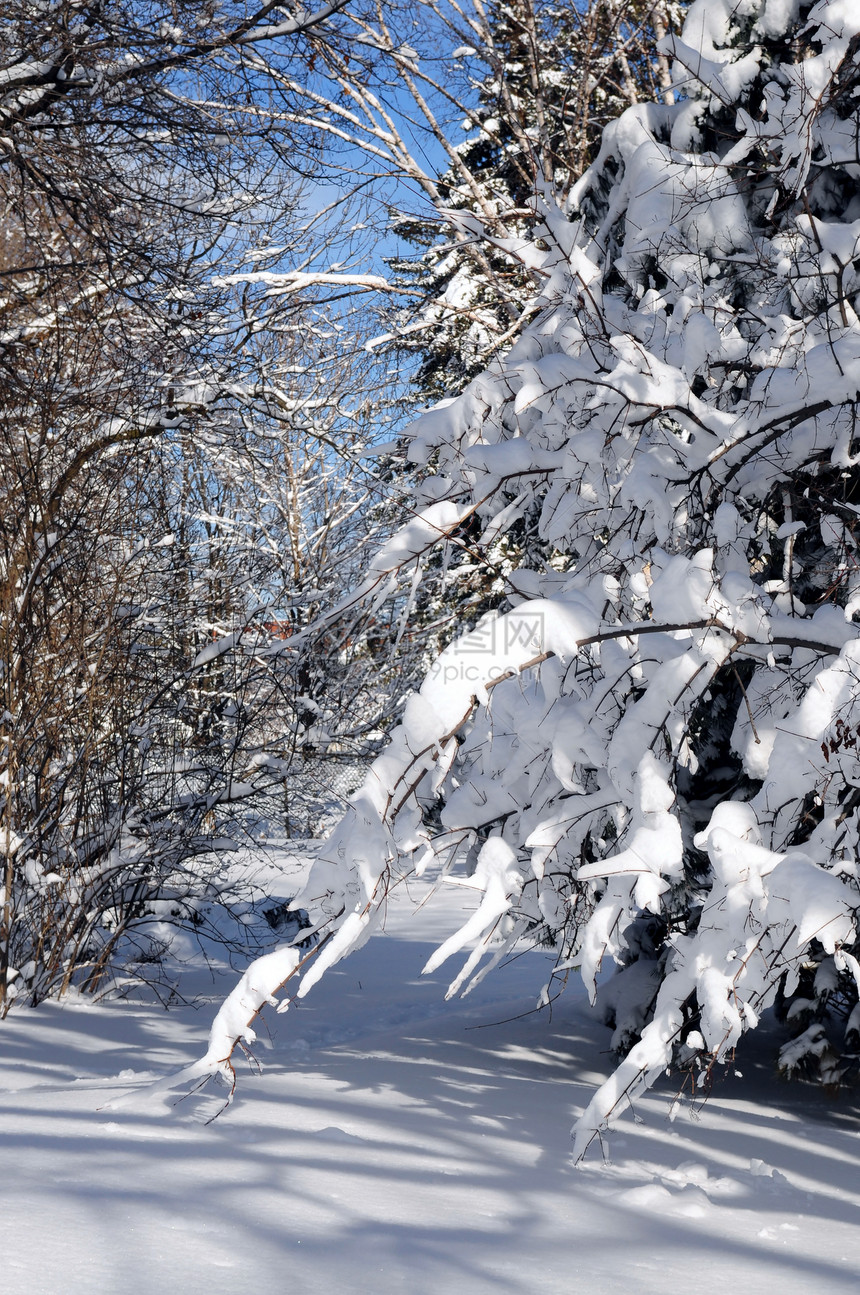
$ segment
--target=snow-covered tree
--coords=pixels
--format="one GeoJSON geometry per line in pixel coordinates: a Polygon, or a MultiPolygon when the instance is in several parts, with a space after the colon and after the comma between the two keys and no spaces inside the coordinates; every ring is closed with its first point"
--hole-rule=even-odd
{"type": "Polygon", "coordinates": [[[497,611],[446,648],[415,695],[343,822],[320,851],[302,898],[325,937],[310,954],[289,947],[251,969],[217,1018],[200,1072],[225,1070],[254,1013],[294,974],[299,997],[378,926],[387,890],[409,872],[459,873],[478,892],[475,914],[432,956],[430,968],[469,949],[449,992],[465,992],[520,941],[536,941],[558,953],[544,1002],[577,970],[612,1020],[621,1063],[576,1124],[577,1156],[669,1066],[690,1068],[702,1088],[768,1008],[777,1007],[799,1031],[782,1052],[786,1070],[807,1066],[831,1081],[848,1069],[860,1029],[857,952],[860,684],[857,455],[860,376],[860,162],[860,9],[844,0],[694,0],[680,36],[667,38],[677,102],[636,105],[605,129],[599,154],[563,206],[540,194],[541,236],[527,255],[543,282],[535,318],[509,353],[412,428],[412,459],[426,466],[415,519],[377,557],[364,589],[438,545],[468,543],[480,555],[521,518],[532,519],[546,547],[544,561],[510,571],[497,611]]]}
{"type": "Polygon", "coordinates": [[[668,58],[656,50],[657,39],[679,24],[684,5],[666,0],[593,0],[576,6],[536,0],[516,0],[512,3],[467,6],[427,5],[435,18],[460,44],[453,57],[463,79],[461,120],[453,124],[453,160],[439,180],[435,219],[394,218],[394,232],[419,249],[420,255],[392,260],[399,285],[412,287],[419,308],[400,310],[401,346],[421,357],[412,391],[417,401],[457,394],[520,330],[534,299],[534,279],[509,244],[533,233],[535,187],[547,185],[559,197],[565,196],[597,152],[603,127],[630,105],[659,95],[671,101],[668,58]],[[451,229],[469,229],[469,217],[478,214],[482,238],[452,242],[451,229]],[[493,246],[494,234],[504,241],[493,246]]]}
{"type": "Polygon", "coordinates": [[[235,803],[282,788],[286,769],[307,746],[301,658],[282,649],[280,618],[310,598],[330,597],[357,561],[367,530],[357,515],[358,450],[369,401],[361,363],[362,322],[298,280],[281,300],[268,298],[268,273],[325,259],[349,236],[349,212],[338,207],[346,228],[303,202],[302,185],[320,158],[312,124],[298,122],[276,74],[308,67],[324,28],[329,41],[342,0],[310,11],[288,5],[107,3],[94,6],[14,0],[0,15],[0,781],[0,1015],[16,997],[35,1000],[73,984],[96,988],[130,929],[157,909],[169,917],[187,917],[219,871],[212,844],[228,836],[235,803]]]}

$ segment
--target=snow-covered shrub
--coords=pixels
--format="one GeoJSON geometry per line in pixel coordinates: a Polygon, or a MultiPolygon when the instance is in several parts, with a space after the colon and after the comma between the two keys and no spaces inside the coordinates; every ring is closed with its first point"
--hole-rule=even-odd
{"type": "MultiPolygon", "coordinates": [[[[563,209],[542,195],[543,239],[524,253],[545,278],[540,312],[508,355],[412,428],[412,459],[426,466],[416,519],[380,561],[405,568],[431,545],[466,542],[479,554],[524,518],[539,528],[543,559],[509,573],[500,608],[444,650],[315,865],[301,900],[325,934],[296,989],[299,996],[375,930],[392,880],[410,871],[463,869],[482,898],[474,915],[431,959],[431,968],[472,947],[449,992],[465,992],[523,938],[555,948],[559,959],[545,998],[577,967],[594,997],[605,993],[623,1060],[575,1126],[577,1155],[669,1065],[698,1067],[701,1084],[773,1004],[802,1029],[783,1056],[789,1071],[821,1061],[830,1082],[845,1069],[838,1054],[858,1032],[856,936],[860,702],[857,401],[860,390],[860,7],[845,0],[696,0],[679,38],[667,38],[679,97],[673,105],[638,104],[605,130],[600,154],[563,209]],[[614,961],[621,975],[599,987],[598,973],[614,961]]],[[[276,990],[278,978],[258,987],[260,1002],[276,990]]]]}

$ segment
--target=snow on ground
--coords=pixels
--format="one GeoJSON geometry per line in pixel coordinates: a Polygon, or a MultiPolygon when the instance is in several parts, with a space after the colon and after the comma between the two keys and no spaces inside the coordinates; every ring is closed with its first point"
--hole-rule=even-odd
{"type": "MultiPolygon", "coordinates": [[[[148,1083],[202,1054],[213,1007],[236,978],[227,969],[193,981],[200,1003],[169,1011],[131,1003],[46,1005],[0,1024],[0,1243],[4,1295],[190,1295],[225,1288],[267,1295],[292,1290],[463,1295],[601,1292],[663,1293],[704,1279],[708,1288],[836,1294],[857,1290],[860,1126],[856,1101],[774,1081],[765,1039],[705,1106],[668,1120],[670,1090],[649,1096],[611,1139],[608,1165],[595,1156],[582,1170],[570,1164],[568,1127],[610,1067],[608,1031],[594,1021],[580,992],[572,988],[549,1013],[529,1013],[542,980],[541,954],[525,954],[494,975],[466,1001],[443,1003],[444,975],[420,979],[419,969],[453,922],[436,908],[393,904],[386,932],[336,970],[295,1010],[267,1017],[272,1037],[259,1045],[262,1074],[243,1069],[234,1106],[208,1124],[224,1097],[209,1092],[178,1102],[148,1092],[148,1083]]],[[[446,910],[464,903],[463,890],[451,887],[446,910]]]]}

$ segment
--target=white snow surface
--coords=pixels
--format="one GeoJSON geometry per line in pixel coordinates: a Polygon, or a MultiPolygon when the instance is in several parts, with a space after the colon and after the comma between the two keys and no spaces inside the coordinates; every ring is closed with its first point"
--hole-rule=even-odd
{"type": "Polygon", "coordinates": [[[199,1056],[216,1007],[238,978],[226,968],[196,973],[197,1002],[169,1011],[137,1003],[47,1005],[14,1013],[0,1025],[0,1132],[4,1148],[0,1226],[4,1295],[196,1295],[225,1288],[267,1295],[295,1290],[466,1295],[599,1291],[648,1295],[686,1288],[691,1273],[707,1271],[709,1288],[840,1295],[857,1289],[856,1225],[860,1220],[858,1101],[797,1084],[773,1090],[767,1026],[745,1039],[747,1050],[704,1105],[682,1099],[669,1119],[675,1087],[668,1083],[637,1101],[638,1123],[624,1117],[604,1164],[595,1145],[582,1168],[573,1168],[566,1129],[611,1069],[607,1032],[574,988],[548,1011],[531,1012],[543,954],[515,958],[462,1002],[443,1004],[444,980],[418,974],[444,933],[465,920],[480,896],[464,887],[444,887],[434,904],[415,910],[431,884],[423,880],[389,901],[384,933],[328,974],[312,996],[281,1016],[268,1009],[256,1032],[261,1074],[241,1065],[235,1103],[210,1123],[227,1090],[214,1088],[179,1101],[151,1085],[199,1056]]]}

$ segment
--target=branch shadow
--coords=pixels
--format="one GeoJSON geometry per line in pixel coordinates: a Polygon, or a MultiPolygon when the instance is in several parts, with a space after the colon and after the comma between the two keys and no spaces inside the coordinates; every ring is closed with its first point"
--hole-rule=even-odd
{"type": "Polygon", "coordinates": [[[519,959],[465,1000],[445,1006],[440,982],[402,972],[422,966],[433,944],[381,937],[331,973],[307,1002],[269,1020],[270,1036],[261,1042],[262,1074],[243,1073],[233,1107],[209,1125],[204,1122],[223,1102],[223,1093],[199,1093],[175,1105],[148,1095],[147,1081],[198,1056],[208,1021],[202,1012],[159,1013],[136,1005],[41,1010],[3,1025],[0,1112],[6,1170],[0,1196],[11,1295],[167,1290],[196,1295],[228,1276],[265,1295],[305,1282],[357,1292],[507,1292],[519,1295],[575,1289],[662,1291],[707,1263],[721,1278],[798,1295],[821,1281],[836,1295],[856,1289],[856,1272],[848,1271],[860,1209],[854,1150],[856,1107],[847,1099],[832,1109],[771,1088],[764,1102],[765,1061],[752,1060],[745,1075],[669,1123],[669,1091],[648,1096],[609,1143],[610,1163],[571,1164],[567,1128],[612,1066],[606,1030],[593,1019],[582,997],[571,991],[550,1014],[530,1012],[541,970],[530,957],[519,959]],[[111,1110],[104,1104],[124,1091],[127,1103],[111,1110]]]}

